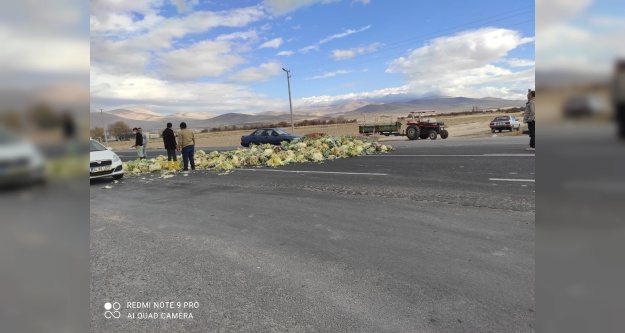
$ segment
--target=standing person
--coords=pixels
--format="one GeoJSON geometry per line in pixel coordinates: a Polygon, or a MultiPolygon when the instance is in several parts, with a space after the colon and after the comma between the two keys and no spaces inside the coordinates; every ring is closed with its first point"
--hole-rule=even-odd
{"type": "Polygon", "coordinates": [[[142,128],[139,127],[138,130],[141,135],[142,135],[143,141],[142,149],[143,151],[143,157],[146,158],[147,158],[147,154],[148,136],[144,133],[142,132],[142,128]]]}
{"type": "Polygon", "coordinates": [[[618,60],[615,65],[615,71],[612,86],[612,99],[618,127],[618,136],[621,140],[625,140],[625,60],[618,60]]]}
{"type": "Polygon", "coordinates": [[[136,128],[133,128],[133,132],[135,135],[135,145],[132,146],[132,148],[136,148],[138,152],[138,158],[141,159],[145,158],[142,147],[143,145],[143,137],[138,128],[134,127],[136,128]]]}
{"type": "Polygon", "coordinates": [[[535,151],[535,91],[529,90],[527,95],[528,101],[526,104],[526,106],[523,118],[523,122],[528,124],[528,128],[530,139],[529,147],[525,149],[528,151],[535,151]]]}
{"type": "Polygon", "coordinates": [[[167,125],[166,129],[162,132],[162,136],[164,144],[164,148],[165,148],[167,152],[168,162],[168,170],[178,170],[180,169],[179,165],[177,161],[177,154],[176,152],[177,148],[177,144],[175,134],[172,129],[172,124],[170,121],[167,125]]]}
{"type": "Polygon", "coordinates": [[[180,122],[180,128],[181,130],[178,137],[178,148],[182,150],[183,163],[184,167],[183,171],[188,171],[188,167],[189,161],[191,166],[191,170],[195,170],[194,155],[194,148],[195,142],[194,133],[186,128],[188,127],[185,122],[180,122]]]}
{"type": "Polygon", "coordinates": [[[73,154],[77,152],[78,148],[78,143],[76,139],[76,126],[73,118],[70,112],[66,110],[62,117],[62,122],[64,137],[67,143],[67,152],[73,154]]]}

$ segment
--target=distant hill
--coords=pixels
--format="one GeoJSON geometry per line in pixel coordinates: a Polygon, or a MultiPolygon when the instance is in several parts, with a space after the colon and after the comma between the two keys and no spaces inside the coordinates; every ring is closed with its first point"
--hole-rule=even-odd
{"type": "Polygon", "coordinates": [[[149,121],[158,121],[162,119],[163,115],[157,113],[146,109],[138,108],[131,108],[127,109],[117,109],[107,112],[119,117],[132,120],[149,121]]]}
{"type": "Polygon", "coordinates": [[[213,118],[219,115],[213,113],[187,112],[181,112],[170,115],[170,117],[182,119],[187,119],[204,120],[213,118]]]}
{"type": "Polygon", "coordinates": [[[375,114],[403,114],[411,111],[426,110],[434,110],[440,113],[448,113],[472,110],[476,105],[479,109],[494,109],[512,106],[521,106],[525,104],[525,100],[510,100],[494,98],[484,98],[478,99],[462,97],[436,97],[432,98],[417,99],[402,103],[387,103],[375,105],[368,105],[349,112],[343,113],[344,115],[375,114]]]}
{"type": "MultiPolygon", "coordinates": [[[[473,98],[437,96],[418,99],[408,99],[398,102],[383,103],[379,102],[352,101],[325,106],[302,106],[293,111],[293,116],[295,121],[310,119],[344,116],[349,117],[355,117],[361,114],[372,115],[395,114],[406,114],[411,111],[424,110],[434,110],[440,113],[446,113],[472,110],[475,105],[480,109],[492,109],[516,106],[524,106],[525,100],[508,100],[490,97],[477,99],[473,98]]],[[[217,115],[211,113],[193,112],[181,112],[168,115],[160,114],[146,109],[136,108],[117,109],[103,113],[105,126],[118,121],[123,121],[131,127],[139,127],[152,132],[162,130],[167,122],[172,122],[176,129],[181,121],[185,121],[190,128],[197,129],[236,125],[252,125],[272,123],[277,123],[283,121],[290,122],[290,111],[268,111],[252,114],[241,112],[235,112],[217,115]]],[[[91,127],[102,126],[102,120],[99,112],[90,113],[91,121],[91,127]]]]}

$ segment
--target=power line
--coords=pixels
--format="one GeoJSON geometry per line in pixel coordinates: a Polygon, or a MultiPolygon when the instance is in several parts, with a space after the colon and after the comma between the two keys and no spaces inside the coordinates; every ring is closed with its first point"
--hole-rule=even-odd
{"type": "MultiPolygon", "coordinates": [[[[291,70],[298,69],[309,68],[316,65],[333,64],[331,65],[341,64],[347,68],[362,64],[403,55],[405,51],[389,55],[372,58],[358,62],[351,62],[355,59],[370,57],[373,55],[379,54],[434,38],[439,38],[452,35],[454,33],[441,34],[439,33],[452,30],[455,31],[460,28],[474,25],[480,22],[485,22],[482,24],[490,24],[506,20],[515,17],[535,12],[533,10],[527,11],[528,8],[532,8],[535,6],[526,6],[517,9],[501,13],[484,18],[434,32],[405,39],[401,41],[392,43],[386,45],[391,47],[386,47],[377,51],[355,56],[347,60],[330,60],[307,64],[292,68],[291,70]],[[503,17],[500,16],[511,14],[515,14],[503,17]],[[495,20],[492,18],[502,17],[495,20]]],[[[310,73],[319,72],[328,69],[326,68],[311,69],[300,71],[296,71],[297,74],[290,76],[295,76],[310,73]]],[[[519,22],[501,27],[502,28],[508,28],[534,21],[533,17],[532,19],[519,22]]],[[[480,35],[480,32],[459,37],[453,40],[460,40],[480,35]]],[[[267,82],[256,82],[252,84],[247,84],[248,87],[254,87],[267,82]]]]}
{"type": "MultiPolygon", "coordinates": [[[[396,57],[403,55],[405,52],[395,53],[394,54],[377,57],[353,63],[347,63],[343,62],[344,65],[341,67],[348,68],[357,65],[384,59],[396,57]]],[[[460,37],[458,37],[446,42],[461,40],[477,36],[484,34],[485,33],[474,33],[476,34],[471,34],[460,37]]],[[[505,26],[502,28],[508,28],[520,25],[529,22],[533,22],[533,20],[528,20],[520,22],[510,25],[505,26]]],[[[321,69],[314,69],[306,70],[298,72],[300,75],[303,74],[312,73],[321,71],[321,69]]],[[[337,60],[332,62],[332,64],[338,64],[337,60]]],[[[440,38],[445,36],[439,36],[440,38]]]]}
{"type": "MultiPolygon", "coordinates": [[[[386,47],[377,51],[355,56],[349,59],[352,59],[362,57],[384,52],[401,47],[404,47],[421,41],[428,36],[442,37],[449,34],[442,35],[438,35],[443,32],[454,30],[481,22],[491,20],[487,24],[498,22],[526,14],[534,13],[534,10],[526,11],[505,17],[496,20],[492,20],[493,18],[509,14],[516,11],[523,10],[534,6],[527,6],[515,10],[502,13],[485,18],[473,21],[452,27],[440,30],[426,34],[409,38],[401,41],[385,45],[395,47],[386,47]]],[[[302,65],[292,69],[300,69],[304,67],[342,61],[340,60],[329,60],[302,65]]]]}

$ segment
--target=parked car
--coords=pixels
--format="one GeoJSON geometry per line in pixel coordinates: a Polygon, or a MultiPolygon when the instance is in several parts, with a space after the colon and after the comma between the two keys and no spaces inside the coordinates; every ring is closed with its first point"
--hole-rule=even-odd
{"type": "Polygon", "coordinates": [[[521,126],[521,122],[514,116],[511,115],[507,116],[499,116],[493,119],[490,123],[491,132],[493,133],[496,131],[500,132],[503,130],[508,130],[512,131],[515,130],[519,130],[521,126]]]}
{"type": "Polygon", "coordinates": [[[569,118],[589,118],[601,114],[606,108],[604,104],[600,98],[594,95],[577,95],[579,96],[574,96],[566,100],[563,106],[562,110],[564,117],[569,118]]]}
{"type": "Polygon", "coordinates": [[[112,151],[112,148],[108,148],[94,140],[90,140],[90,179],[108,177],[113,177],[113,179],[121,179],[124,173],[121,159],[112,151]]]}
{"type": "Polygon", "coordinates": [[[258,129],[248,135],[241,137],[241,145],[245,147],[249,147],[251,145],[256,145],[269,143],[278,145],[285,141],[289,142],[293,140],[301,138],[301,135],[291,134],[284,130],[279,128],[261,128],[263,129],[258,129]]]}
{"type": "Polygon", "coordinates": [[[7,130],[0,128],[0,186],[28,185],[38,183],[42,184],[46,182],[47,177],[46,170],[46,162],[41,152],[30,142],[7,130]]]}

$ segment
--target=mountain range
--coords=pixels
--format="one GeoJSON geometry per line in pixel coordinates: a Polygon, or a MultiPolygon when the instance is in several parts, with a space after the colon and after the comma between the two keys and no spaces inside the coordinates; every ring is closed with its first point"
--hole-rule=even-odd
{"type": "MultiPolygon", "coordinates": [[[[355,118],[361,115],[404,115],[411,111],[424,110],[435,110],[440,113],[448,113],[472,110],[475,106],[481,109],[493,109],[520,106],[524,106],[525,100],[511,100],[487,97],[478,99],[463,97],[431,97],[425,98],[383,103],[379,102],[357,101],[351,101],[327,106],[299,107],[292,113],[295,121],[325,117],[336,117],[355,118]]],[[[185,121],[190,128],[199,129],[235,125],[277,123],[283,121],[290,122],[290,111],[268,111],[252,114],[242,112],[217,115],[212,113],[196,112],[182,112],[165,115],[141,108],[128,108],[126,109],[116,109],[104,112],[94,112],[90,113],[91,127],[106,125],[119,121],[123,121],[131,127],[141,127],[147,131],[163,129],[167,122],[172,122],[177,129],[179,122],[185,121]]]]}

